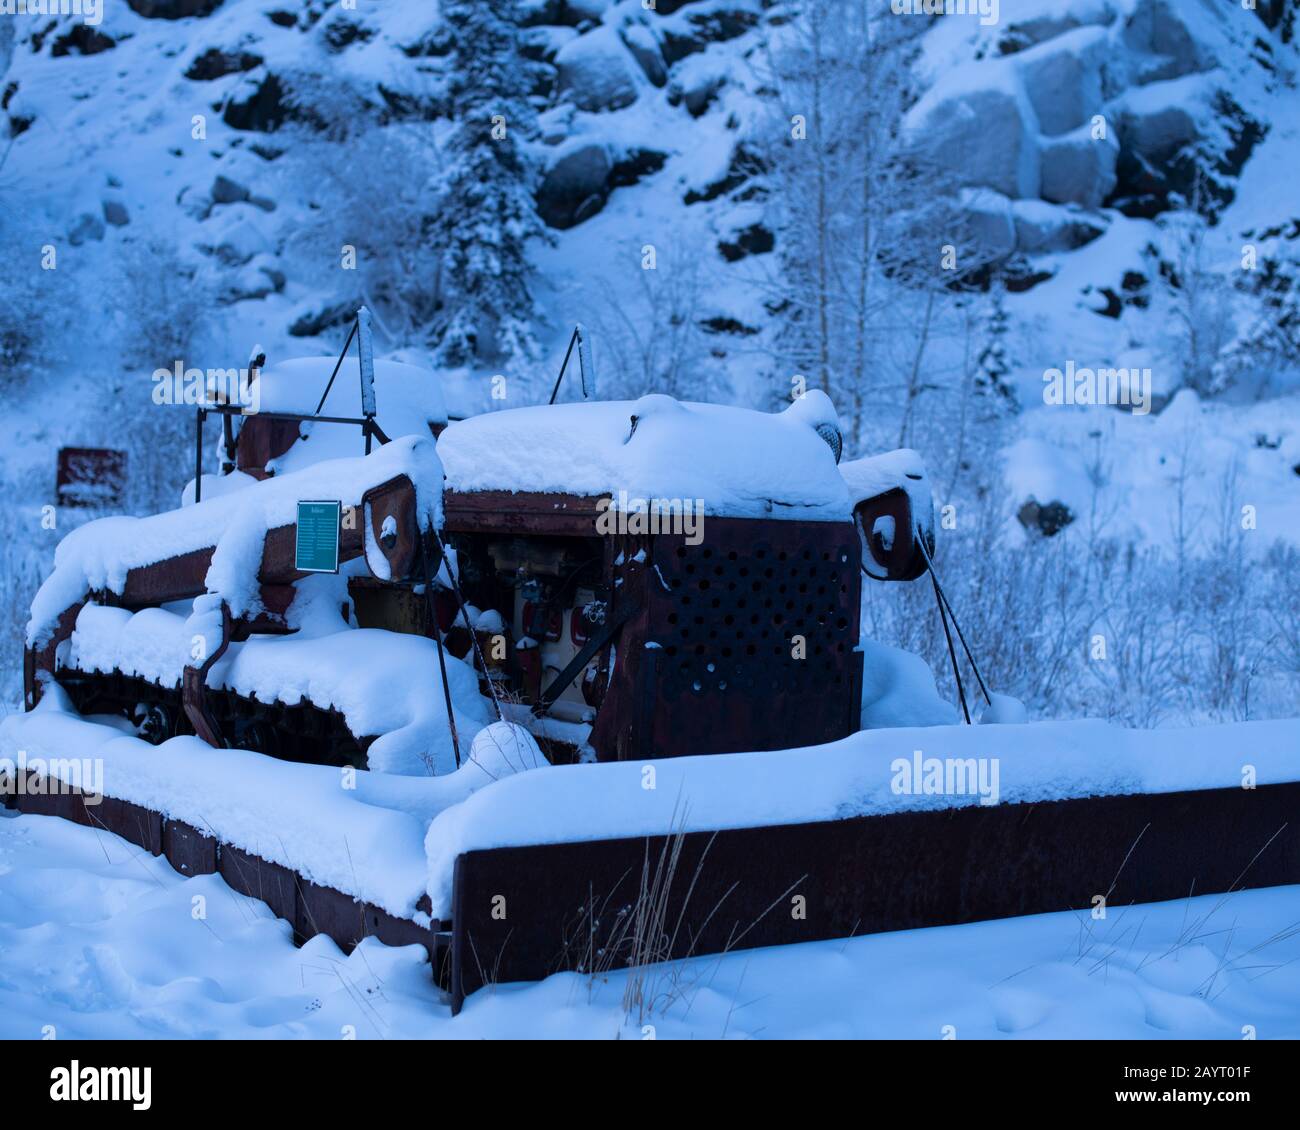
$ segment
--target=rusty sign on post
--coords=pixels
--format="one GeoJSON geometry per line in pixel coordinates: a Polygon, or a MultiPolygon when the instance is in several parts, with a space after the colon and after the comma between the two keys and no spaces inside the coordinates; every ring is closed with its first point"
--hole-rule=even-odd
{"type": "Polygon", "coordinates": [[[56,482],[56,497],[58,505],[80,507],[101,507],[118,506],[123,502],[125,494],[127,457],[125,452],[112,449],[66,447],[59,449],[56,482]]]}

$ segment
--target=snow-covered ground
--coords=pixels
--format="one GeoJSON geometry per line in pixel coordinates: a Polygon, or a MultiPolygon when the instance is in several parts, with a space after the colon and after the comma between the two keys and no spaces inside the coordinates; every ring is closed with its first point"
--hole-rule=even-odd
{"type": "Polygon", "coordinates": [[[0,828],[0,1038],[39,1038],[51,1026],[59,1038],[595,1038],[1223,1038],[1300,1038],[1300,885],[1113,909],[1104,921],[1066,913],[736,953],[651,967],[638,974],[646,1009],[624,1007],[628,973],[599,978],[560,973],[537,985],[497,987],[476,994],[453,1020],[417,947],[390,948],[369,940],[347,958],[324,936],[294,949],[288,924],[273,918],[265,905],[237,895],[217,876],[186,877],[116,836],[52,818],[4,814],[0,828]]]}

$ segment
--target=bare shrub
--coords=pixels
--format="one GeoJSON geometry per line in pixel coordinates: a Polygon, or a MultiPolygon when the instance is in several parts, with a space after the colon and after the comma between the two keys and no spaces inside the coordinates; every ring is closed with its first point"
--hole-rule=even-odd
{"type": "MultiPolygon", "coordinates": [[[[683,244],[681,252],[668,255],[659,252],[655,269],[632,268],[637,274],[633,300],[614,286],[602,287],[595,292],[591,320],[597,351],[596,363],[601,397],[633,399],[651,393],[661,393],[681,399],[709,400],[720,391],[705,336],[699,324],[705,282],[699,255],[688,254],[683,244]]],[[[641,253],[630,246],[623,257],[630,263],[637,263],[641,253]]]]}
{"type": "Polygon", "coordinates": [[[13,506],[0,509],[0,578],[5,579],[0,591],[0,714],[9,709],[21,709],[24,642],[31,601],[44,576],[53,565],[54,535],[42,537],[39,522],[33,515],[31,508],[13,506]]]}
{"type": "Polygon", "coordinates": [[[5,270],[4,302],[0,303],[0,391],[10,394],[37,383],[70,357],[67,312],[78,309],[84,301],[74,260],[58,257],[58,250],[49,243],[48,231],[36,227],[30,210],[15,191],[7,189],[0,193],[0,260],[5,270]]]}
{"type": "Polygon", "coordinates": [[[311,220],[289,235],[288,249],[306,261],[337,268],[341,247],[356,248],[356,271],[329,272],[345,281],[347,290],[335,292],[340,300],[365,302],[377,319],[378,328],[392,341],[409,342],[422,338],[444,305],[443,250],[436,228],[435,199],[444,164],[433,123],[405,123],[364,129],[342,147],[309,135],[301,137],[290,175],[316,206],[311,220]]]}
{"type": "MultiPolygon", "coordinates": [[[[1020,697],[1038,718],[1099,717],[1139,727],[1291,715],[1300,692],[1300,595],[1294,584],[1300,553],[1279,543],[1263,554],[1248,554],[1230,488],[1221,525],[1210,544],[1188,548],[1187,555],[1108,539],[1079,522],[1054,537],[1030,536],[1022,546],[1008,545],[1000,536],[1009,508],[992,491],[968,505],[956,530],[943,531],[935,564],[989,687],[1020,697]]],[[[955,702],[956,688],[930,585],[924,580],[911,585],[864,585],[862,634],[919,653],[933,668],[941,692],[955,702]]]]}

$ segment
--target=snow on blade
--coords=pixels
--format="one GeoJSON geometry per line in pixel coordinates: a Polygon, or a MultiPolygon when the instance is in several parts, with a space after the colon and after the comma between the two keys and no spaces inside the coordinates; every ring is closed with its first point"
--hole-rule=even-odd
{"type": "Polygon", "coordinates": [[[1294,720],[1245,722],[1188,729],[1130,730],[1095,720],[990,726],[953,726],[866,731],[824,746],[780,751],[654,760],[656,788],[642,788],[642,762],[570,766],[506,779],[436,817],[428,833],[430,892],[435,912],[449,913],[452,872],[456,855],[469,850],[751,827],[973,805],[991,800],[1007,803],[1243,786],[1243,767],[1249,762],[1259,785],[1300,780],[1300,724],[1294,720]],[[996,786],[996,796],[893,791],[898,761],[912,763],[919,750],[924,758],[982,760],[996,786]]]}

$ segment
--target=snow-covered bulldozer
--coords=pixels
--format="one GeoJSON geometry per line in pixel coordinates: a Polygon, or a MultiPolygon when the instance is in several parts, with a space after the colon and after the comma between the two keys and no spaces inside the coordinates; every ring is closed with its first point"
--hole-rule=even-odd
{"type": "Polygon", "coordinates": [[[199,408],[195,480],[181,509],[149,518],[94,521],[67,538],[33,612],[26,666],[27,707],[56,679],[82,715],[121,715],[155,744],[182,733],[291,760],[405,772],[447,771],[460,761],[460,746],[494,711],[529,728],[553,762],[638,759],[813,745],[843,737],[857,729],[862,682],[858,635],[860,578],[911,579],[924,572],[931,506],[919,461],[893,458],[838,467],[842,439],[827,396],[811,391],[777,415],[648,395],[637,402],[585,402],[503,410],[448,424],[435,379],[412,366],[369,360],[364,320],[359,321],[360,380],[337,380],[340,365],[322,357],[253,368],[257,411],[212,399],[199,408]],[[218,414],[221,475],[203,475],[203,420],[218,414]]]}
{"type": "Polygon", "coordinates": [[[931,719],[867,708],[888,650],[859,638],[860,580],[932,579],[941,617],[950,611],[934,572],[930,489],[914,452],[840,463],[842,441],[831,401],[811,391],[777,414],[678,402],[663,396],[509,409],[449,422],[431,374],[371,359],[365,314],[357,318],[358,380],[337,381],[342,358],[254,364],[257,411],[227,396],[199,406],[195,478],[180,509],[151,517],[92,521],[65,538],[31,611],[26,654],[26,713],[0,719],[0,794],[8,804],[113,831],[191,875],[217,872],[234,891],[263,901],[303,939],[325,933],[346,950],[368,939],[424,946],[455,1010],[481,985],[761,946],[1207,892],[1300,881],[1294,749],[1254,749],[1248,790],[1232,755],[1187,758],[1177,731],[1167,743],[1092,723],[1022,727],[956,727],[950,707],[931,719]],[[1002,796],[944,787],[945,776],[1001,766],[1002,796]],[[204,475],[204,421],[218,415],[220,475],[204,475]],[[102,764],[102,783],[76,778],[81,757],[102,764]],[[922,761],[922,742],[959,756],[922,761]]]}

